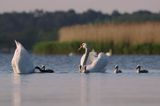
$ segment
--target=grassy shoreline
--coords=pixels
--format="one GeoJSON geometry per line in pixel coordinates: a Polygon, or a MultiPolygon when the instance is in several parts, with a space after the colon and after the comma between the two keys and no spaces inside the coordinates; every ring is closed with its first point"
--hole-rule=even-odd
{"type": "Polygon", "coordinates": [[[106,52],[110,50],[108,49],[112,49],[114,55],[115,54],[160,54],[160,22],[145,22],[143,23],[116,23],[118,24],[110,23],[96,24],[76,25],[72,26],[64,27],[59,30],[59,42],[43,42],[36,44],[33,48],[33,52],[39,54],[60,54],[77,53],[81,53],[77,51],[77,50],[82,42],[88,42],[88,44],[93,50],[93,47],[96,51],[101,52],[99,51],[106,52]]]}
{"type": "MultiPolygon", "coordinates": [[[[112,42],[92,42],[86,41],[90,47],[92,49],[96,50],[98,52],[103,52],[105,53],[109,51],[109,49],[112,49],[113,54],[144,54],[148,55],[153,54],[160,54],[160,44],[153,43],[135,44],[125,43],[127,42],[121,43],[116,43],[116,44],[112,42]]],[[[82,42],[78,41],[74,41],[70,42],[41,42],[34,45],[33,49],[33,53],[38,54],[65,54],[74,53],[78,54],[82,52],[83,51],[78,51],[78,49],[80,45],[82,42]]]]}

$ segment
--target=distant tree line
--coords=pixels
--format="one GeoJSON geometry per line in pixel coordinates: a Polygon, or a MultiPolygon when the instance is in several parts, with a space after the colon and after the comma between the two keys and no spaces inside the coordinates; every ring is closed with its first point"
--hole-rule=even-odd
{"type": "Polygon", "coordinates": [[[11,48],[15,46],[13,41],[16,39],[23,43],[26,48],[31,49],[34,44],[40,41],[49,41],[58,40],[58,33],[59,28],[66,26],[69,26],[79,24],[106,23],[116,23],[137,22],[156,21],[160,21],[160,13],[153,13],[149,11],[147,11],[141,10],[136,12],[130,13],[120,13],[120,12],[116,10],[111,13],[113,14],[106,14],[99,11],[95,11],[90,9],[82,13],[77,13],[73,10],[65,11],[60,11],[50,12],[41,10],[37,10],[29,12],[23,12],[19,13],[17,12],[5,13],[1,13],[0,16],[0,48],[11,48]]]}

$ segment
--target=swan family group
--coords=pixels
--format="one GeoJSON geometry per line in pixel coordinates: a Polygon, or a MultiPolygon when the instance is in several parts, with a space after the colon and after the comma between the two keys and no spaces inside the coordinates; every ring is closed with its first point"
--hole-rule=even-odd
{"type": "MultiPolygon", "coordinates": [[[[36,66],[34,66],[30,55],[20,42],[19,42],[15,40],[16,47],[14,55],[11,62],[14,73],[23,74],[33,73],[37,71],[34,70],[38,69],[40,73],[53,73],[54,71],[55,70],[47,69],[46,69],[44,65],[42,67],[36,66]]],[[[97,53],[93,51],[91,52],[90,48],[88,47],[86,43],[82,43],[79,49],[79,50],[83,48],[84,50],[85,48],[85,52],[82,56],[80,62],[79,69],[81,73],[99,72],[105,72],[105,68],[107,64],[108,60],[108,56],[106,54],[102,53],[97,54],[97,53]],[[88,60],[90,61],[88,65],[88,60]]],[[[137,69],[137,73],[148,73],[148,70],[141,70],[141,66],[138,65],[136,69],[137,69]]],[[[118,65],[116,65],[115,68],[114,73],[122,73],[121,69],[120,71],[118,65]]]]}

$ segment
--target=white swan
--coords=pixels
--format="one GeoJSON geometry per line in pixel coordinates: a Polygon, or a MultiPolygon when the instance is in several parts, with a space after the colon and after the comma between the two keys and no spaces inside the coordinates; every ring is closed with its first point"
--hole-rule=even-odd
{"type": "Polygon", "coordinates": [[[89,55],[90,51],[89,48],[88,48],[86,43],[82,43],[82,44],[79,49],[80,50],[82,48],[86,49],[85,50],[85,52],[81,58],[80,62],[80,66],[79,69],[80,67],[80,72],[84,73],[93,72],[105,72],[105,67],[107,64],[107,60],[108,60],[107,56],[103,53],[99,53],[97,56],[93,51],[93,55],[91,56],[93,56],[91,60],[91,63],[89,64],[87,64],[87,62],[89,55]]]}
{"type": "Polygon", "coordinates": [[[16,49],[13,57],[11,62],[14,73],[23,74],[32,73],[34,72],[34,68],[33,63],[31,59],[31,57],[29,53],[27,51],[22,45],[22,44],[15,40],[16,45],[16,49]]]}
{"type": "Polygon", "coordinates": [[[54,71],[50,69],[45,69],[45,68],[44,64],[41,68],[38,66],[34,67],[33,63],[31,59],[31,56],[23,46],[21,43],[15,40],[16,45],[16,49],[13,57],[11,62],[14,73],[22,74],[26,74],[35,72],[35,69],[37,69],[40,71],[38,72],[45,73],[54,73],[54,71]]]}
{"type": "Polygon", "coordinates": [[[107,56],[111,56],[112,54],[112,49],[109,49],[108,53],[107,51],[106,54],[107,56]]]}

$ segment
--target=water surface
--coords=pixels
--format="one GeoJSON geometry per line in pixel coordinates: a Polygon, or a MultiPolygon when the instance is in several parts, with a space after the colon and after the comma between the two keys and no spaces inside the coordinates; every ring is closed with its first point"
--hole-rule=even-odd
{"type": "Polygon", "coordinates": [[[11,54],[0,54],[0,105],[4,106],[67,106],[118,106],[159,106],[160,104],[160,56],[156,55],[152,56],[142,56],[130,55],[132,56],[122,55],[112,56],[109,58],[109,62],[106,68],[106,73],[101,73],[79,74],[78,68],[80,56],[68,56],[62,55],[38,56],[34,55],[33,58],[34,64],[37,65],[43,64],[50,68],[54,69],[57,72],[53,73],[47,73],[43,74],[37,73],[25,75],[19,75],[13,74],[11,65],[10,63],[12,56],[11,54]],[[138,74],[134,71],[137,64],[141,65],[145,68],[149,70],[149,74],[138,74]],[[119,66],[123,72],[122,74],[114,74],[112,71],[115,65],[119,65],[119,66]]]}

